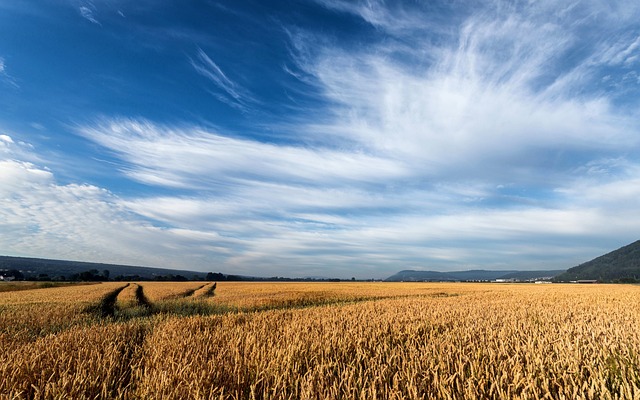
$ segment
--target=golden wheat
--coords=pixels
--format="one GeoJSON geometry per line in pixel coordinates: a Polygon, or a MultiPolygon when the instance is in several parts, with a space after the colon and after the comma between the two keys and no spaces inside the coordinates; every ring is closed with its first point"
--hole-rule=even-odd
{"type": "MultiPolygon", "coordinates": [[[[239,283],[220,282],[214,295],[204,303],[253,311],[186,317],[166,312],[139,319],[97,319],[91,325],[74,326],[47,336],[37,336],[28,344],[18,344],[0,356],[0,397],[21,398],[278,399],[540,399],[639,399],[640,391],[640,287],[608,285],[389,284],[383,283],[298,284],[239,283]]],[[[176,293],[177,286],[167,282],[166,293],[176,293]]],[[[202,301],[190,296],[180,299],[184,303],[202,301]]],[[[168,298],[154,293],[153,300],[168,298]]],[[[153,285],[155,290],[162,291],[162,284],[153,285]]],[[[38,302],[44,310],[52,305],[38,302]]]]}
{"type": "Polygon", "coordinates": [[[12,346],[17,343],[28,342],[48,334],[59,332],[72,326],[89,323],[95,318],[84,311],[88,306],[97,302],[104,296],[122,285],[121,283],[110,282],[90,285],[77,285],[7,292],[0,292],[0,344],[3,348],[12,346]]]}
{"type": "Polygon", "coordinates": [[[353,283],[349,282],[335,283],[312,282],[308,283],[298,283],[278,282],[265,284],[260,282],[219,282],[215,298],[211,299],[212,302],[246,311],[337,303],[343,303],[355,301],[410,296],[432,296],[442,292],[437,285],[426,285],[422,283],[353,283]]]}
{"type": "Polygon", "coordinates": [[[94,399],[99,398],[106,399],[127,397],[127,391],[132,388],[131,371],[141,360],[138,356],[144,333],[145,326],[137,323],[117,324],[107,326],[75,327],[59,334],[43,337],[32,343],[4,349],[0,356],[0,396],[5,398],[40,399],[94,399]]]}
{"type": "Polygon", "coordinates": [[[118,294],[117,298],[116,307],[120,308],[124,308],[136,306],[138,303],[136,296],[136,292],[138,289],[139,285],[135,283],[130,283],[118,294]]]}
{"type": "Polygon", "coordinates": [[[185,282],[140,282],[144,289],[144,292],[148,299],[153,302],[168,299],[179,297],[187,297],[192,296],[195,291],[208,284],[208,282],[189,281],[185,282]]]}

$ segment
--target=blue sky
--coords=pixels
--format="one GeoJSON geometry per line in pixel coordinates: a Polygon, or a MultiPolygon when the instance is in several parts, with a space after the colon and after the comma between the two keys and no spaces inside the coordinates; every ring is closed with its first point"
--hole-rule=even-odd
{"type": "Polygon", "coordinates": [[[640,3],[633,1],[343,1],[339,0],[249,1],[0,0],[0,254],[154,266],[261,276],[384,278],[402,269],[460,270],[467,269],[566,269],[640,238],[640,3]]]}

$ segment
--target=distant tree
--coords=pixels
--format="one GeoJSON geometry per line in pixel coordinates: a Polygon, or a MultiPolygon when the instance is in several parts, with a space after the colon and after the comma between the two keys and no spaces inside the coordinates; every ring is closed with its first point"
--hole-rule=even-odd
{"type": "Polygon", "coordinates": [[[24,278],[24,274],[18,270],[16,269],[11,269],[4,273],[3,272],[3,276],[8,277],[12,277],[16,280],[23,280],[24,278]]]}
{"type": "Polygon", "coordinates": [[[78,280],[83,281],[94,281],[96,280],[96,276],[98,272],[97,270],[90,270],[88,271],[84,271],[79,274],[78,279],[78,280]]]}
{"type": "Polygon", "coordinates": [[[102,274],[105,280],[109,280],[110,272],[108,269],[104,269],[102,274]]]}
{"type": "MultiPolygon", "coordinates": [[[[81,272],[77,274],[73,274],[69,280],[76,281],[98,281],[109,280],[96,269],[92,269],[90,270],[81,272]]],[[[103,273],[108,271],[104,270],[103,273]]]]}
{"type": "Polygon", "coordinates": [[[206,279],[208,281],[223,281],[227,280],[225,276],[221,273],[215,273],[209,272],[208,274],[207,272],[206,279]]]}

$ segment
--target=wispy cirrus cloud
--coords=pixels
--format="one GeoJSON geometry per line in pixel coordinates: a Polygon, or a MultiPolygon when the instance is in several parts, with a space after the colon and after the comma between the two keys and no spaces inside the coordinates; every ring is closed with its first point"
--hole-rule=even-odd
{"type": "Polygon", "coordinates": [[[251,92],[229,78],[222,70],[202,49],[198,49],[197,58],[190,61],[193,68],[201,75],[209,79],[220,91],[212,93],[217,99],[235,108],[246,110],[249,105],[257,102],[251,92]]]}
{"type": "Polygon", "coordinates": [[[0,82],[3,82],[15,88],[19,88],[19,85],[17,83],[15,78],[8,73],[5,62],[4,58],[0,57],[0,82]]]}
{"type": "Polygon", "coordinates": [[[628,36],[620,39],[618,42],[614,43],[603,50],[594,61],[604,64],[616,66],[621,65],[628,67],[640,63],[640,36],[628,36]]]}
{"type": "MultiPolygon", "coordinates": [[[[638,205],[636,183],[640,176],[637,162],[620,158],[593,160],[577,171],[564,171],[563,179],[548,183],[546,199],[537,199],[518,179],[518,170],[506,174],[520,186],[523,202],[515,199],[508,187],[498,187],[492,177],[439,180],[440,184],[412,183],[410,178],[421,177],[420,164],[404,164],[391,175],[388,167],[361,175],[348,161],[327,169],[321,168],[323,156],[309,159],[306,151],[291,156],[288,146],[274,147],[230,139],[236,146],[229,146],[216,135],[185,126],[178,131],[141,121],[117,121],[81,128],[85,136],[115,151],[130,164],[123,172],[148,184],[170,187],[181,181],[188,192],[182,195],[126,199],[122,204],[126,209],[159,225],[202,232],[214,232],[221,237],[242,238],[242,250],[223,246],[229,255],[224,264],[241,270],[248,265],[270,274],[280,274],[274,265],[286,264],[289,271],[321,273],[324,264],[347,271],[357,265],[375,275],[399,264],[416,266],[506,268],[516,259],[519,267],[530,268],[540,267],[540,253],[555,255],[551,268],[560,260],[571,265],[580,261],[580,254],[599,254],[617,237],[632,237],[640,219],[628,217],[638,205]],[[135,174],[139,170],[163,176],[170,173],[174,181],[141,178],[135,174]],[[158,168],[162,159],[166,172],[158,168]],[[210,182],[205,175],[216,176],[210,182]]],[[[372,165],[394,164],[397,159],[378,159],[372,165]]]]}
{"type": "MultiPolygon", "coordinates": [[[[314,43],[326,43],[308,34],[294,35],[292,43],[301,50],[292,54],[299,59],[294,63],[315,79],[317,86],[334,104],[335,123],[324,129],[361,142],[374,153],[394,154],[440,177],[451,174],[479,179],[492,175],[491,179],[514,180],[556,175],[560,180],[567,169],[558,169],[558,164],[580,162],[586,157],[598,157],[638,146],[637,113],[632,110],[613,107],[618,93],[604,93],[599,88],[586,92],[586,83],[598,78],[603,60],[597,66],[594,60],[603,58],[602,49],[606,47],[605,41],[590,49],[590,53],[571,57],[582,45],[580,32],[590,29],[605,29],[623,33],[637,23],[626,17],[624,26],[610,26],[608,21],[615,16],[592,17],[587,5],[570,10],[545,2],[534,5],[520,4],[509,6],[497,1],[470,14],[436,46],[425,38],[425,31],[440,30],[440,25],[425,23],[421,31],[404,38],[413,40],[413,52],[407,56],[407,46],[387,41],[356,49],[344,48],[335,43],[308,51],[314,43]],[[431,54],[422,64],[414,64],[424,50],[431,54]],[[523,172],[519,178],[513,171],[523,172]]],[[[368,12],[359,11],[363,4],[354,9],[351,2],[322,2],[358,15],[367,22],[371,19],[368,12]]],[[[391,16],[381,20],[393,20],[398,15],[396,10],[385,9],[383,2],[368,2],[366,6],[391,16]]],[[[624,43],[615,54],[622,58],[636,50],[633,44],[624,43]]],[[[418,11],[416,15],[430,22],[429,15],[418,11]]],[[[618,35],[612,33],[610,40],[618,44],[618,35]]],[[[605,59],[616,59],[612,54],[605,59]]]]}
{"type": "Polygon", "coordinates": [[[78,6],[78,10],[81,16],[85,19],[92,23],[97,25],[101,25],[96,16],[97,8],[93,2],[88,0],[82,0],[78,6]]]}
{"type": "MultiPolygon", "coordinates": [[[[426,26],[431,25],[432,32],[436,30],[436,24],[443,16],[438,13],[429,13],[429,5],[422,6],[418,3],[408,4],[401,2],[389,2],[374,0],[351,1],[335,0],[315,0],[315,2],[331,10],[348,13],[358,17],[375,27],[385,32],[399,37],[411,32],[424,31],[426,26]],[[433,14],[432,18],[429,14],[433,14]]],[[[449,18],[449,23],[456,22],[461,16],[452,13],[444,18],[449,18]]],[[[445,8],[440,5],[435,5],[435,7],[442,7],[441,12],[445,8]]]]}
{"type": "Polygon", "coordinates": [[[311,185],[344,185],[354,181],[372,184],[381,179],[404,176],[407,172],[402,163],[361,152],[351,152],[328,149],[313,149],[300,146],[267,144],[252,140],[228,137],[195,127],[175,128],[159,125],[143,120],[124,119],[107,121],[79,128],[79,133],[116,153],[128,162],[128,167],[125,171],[130,177],[145,183],[196,189],[233,181],[295,182],[311,185]]]}

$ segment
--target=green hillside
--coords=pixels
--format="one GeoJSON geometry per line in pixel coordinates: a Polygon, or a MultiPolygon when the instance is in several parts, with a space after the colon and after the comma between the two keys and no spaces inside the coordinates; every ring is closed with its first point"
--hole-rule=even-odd
{"type": "Polygon", "coordinates": [[[569,269],[563,274],[559,275],[554,278],[555,281],[596,280],[603,282],[640,282],[640,240],[621,248],[569,269]]]}

